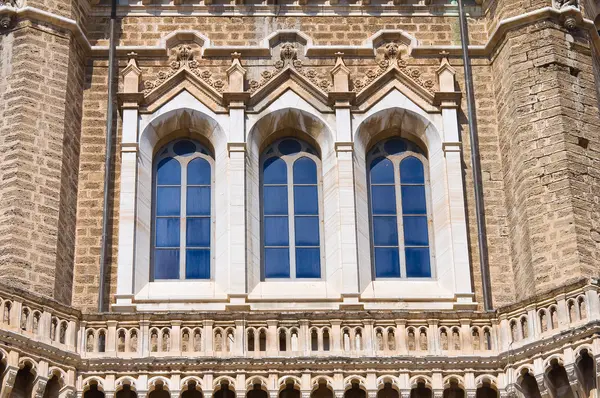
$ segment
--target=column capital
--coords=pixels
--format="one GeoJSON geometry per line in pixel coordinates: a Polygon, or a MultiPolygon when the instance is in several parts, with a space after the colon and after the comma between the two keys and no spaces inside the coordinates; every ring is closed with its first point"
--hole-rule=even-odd
{"type": "Polygon", "coordinates": [[[231,157],[231,154],[235,152],[239,152],[243,153],[246,152],[246,143],[244,142],[228,142],[227,145],[228,152],[231,157]]]}
{"type": "Polygon", "coordinates": [[[354,143],[352,142],[345,142],[341,141],[343,142],[335,142],[335,147],[336,153],[344,152],[348,152],[352,153],[354,149],[354,143]]]}

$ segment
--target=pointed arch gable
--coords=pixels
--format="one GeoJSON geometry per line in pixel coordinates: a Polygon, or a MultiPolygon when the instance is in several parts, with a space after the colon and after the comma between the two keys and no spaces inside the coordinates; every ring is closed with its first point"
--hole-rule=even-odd
{"type": "Polygon", "coordinates": [[[227,109],[223,105],[223,95],[199,77],[192,73],[186,68],[178,71],[150,92],[144,98],[144,104],[149,112],[154,112],[162,106],[170,101],[182,92],[186,91],[213,112],[226,113],[227,109]]]}
{"type": "Polygon", "coordinates": [[[271,79],[263,86],[258,89],[251,95],[249,103],[255,111],[260,112],[281,96],[287,90],[293,90],[296,94],[321,112],[327,112],[331,113],[331,109],[328,105],[329,100],[328,95],[303,75],[300,74],[294,69],[288,66],[286,68],[271,79]]]}

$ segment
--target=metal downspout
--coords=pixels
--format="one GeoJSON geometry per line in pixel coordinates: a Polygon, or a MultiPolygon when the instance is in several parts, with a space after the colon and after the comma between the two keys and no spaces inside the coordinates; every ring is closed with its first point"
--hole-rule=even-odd
{"type": "Polygon", "coordinates": [[[114,93],[113,87],[114,75],[115,41],[115,29],[117,0],[112,0],[111,5],[109,48],[108,73],[108,92],[107,109],[106,132],[105,164],[104,187],[104,193],[102,231],[100,257],[99,283],[98,300],[98,312],[104,312],[104,285],[107,251],[108,227],[109,218],[108,210],[109,194],[111,174],[112,146],[114,93]]]}
{"type": "Polygon", "coordinates": [[[480,158],[474,95],[472,76],[471,63],[468,51],[468,26],[465,12],[463,6],[463,0],[458,0],[461,43],[464,63],[464,70],[467,100],[468,123],[471,147],[470,149],[474,187],[475,201],[476,220],[478,231],[478,242],[480,269],[482,281],[482,289],[485,311],[493,311],[489,270],[487,237],[485,217],[480,158]]]}

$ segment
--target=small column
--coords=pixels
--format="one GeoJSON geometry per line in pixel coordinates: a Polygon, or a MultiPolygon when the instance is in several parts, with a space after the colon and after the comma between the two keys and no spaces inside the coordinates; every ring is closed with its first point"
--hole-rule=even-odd
{"type": "Polygon", "coordinates": [[[539,321],[537,316],[536,314],[536,310],[535,306],[531,306],[526,309],[527,313],[528,322],[527,327],[527,335],[532,339],[536,339],[539,337],[538,332],[539,328],[538,325],[539,321]]]}
{"type": "Polygon", "coordinates": [[[344,305],[359,309],[359,279],[357,250],[356,221],[353,161],[353,145],[351,133],[351,103],[355,97],[355,93],[349,90],[349,78],[350,72],[343,60],[343,53],[337,52],[336,57],[336,62],[330,73],[333,79],[333,89],[329,94],[329,100],[336,112],[336,127],[337,133],[335,146],[337,158],[340,225],[340,254],[342,273],[342,286],[341,290],[343,302],[342,308],[344,305]]]}
{"type": "Polygon", "coordinates": [[[500,319],[500,324],[498,328],[500,335],[499,343],[499,347],[497,347],[498,351],[507,351],[511,343],[511,337],[509,321],[502,315],[500,319]]]}
{"type": "Polygon", "coordinates": [[[564,293],[557,296],[557,313],[558,317],[559,329],[569,326],[569,319],[568,310],[566,302],[566,297],[564,293]]]}
{"type": "Polygon", "coordinates": [[[107,333],[105,347],[105,352],[108,354],[114,354],[116,351],[116,346],[117,334],[116,336],[117,321],[111,320],[107,322],[107,333]]]}
{"type": "Polygon", "coordinates": [[[229,240],[227,253],[229,257],[229,285],[230,301],[229,308],[249,310],[250,308],[245,302],[247,293],[246,288],[246,238],[245,175],[246,171],[245,152],[245,116],[246,102],[249,98],[249,93],[244,92],[244,83],[246,71],[240,63],[241,53],[233,52],[232,57],[232,64],[226,71],[228,78],[228,90],[223,95],[225,101],[228,105],[230,120],[228,146],[228,163],[227,182],[228,186],[229,240]]]}
{"type": "Polygon", "coordinates": [[[213,329],[214,321],[210,320],[205,320],[203,324],[203,331],[204,347],[205,355],[210,356],[214,356],[213,337],[213,329]]]}
{"type": "Polygon", "coordinates": [[[170,352],[179,352],[181,347],[181,327],[182,321],[178,320],[171,322],[171,334],[170,338],[171,338],[170,352]]]}
{"type": "Polygon", "coordinates": [[[374,321],[372,320],[366,320],[364,321],[365,327],[365,352],[369,355],[374,355],[375,350],[374,337],[374,321]]]}
{"type": "Polygon", "coordinates": [[[300,327],[299,336],[299,351],[303,353],[303,355],[310,355],[311,345],[311,335],[309,329],[309,320],[299,320],[300,327]]]}
{"type": "Polygon", "coordinates": [[[34,380],[33,385],[31,392],[31,398],[43,398],[44,393],[48,380],[48,362],[41,360],[38,364],[36,371],[37,374],[34,380]]]}
{"type": "Polygon", "coordinates": [[[460,319],[461,341],[461,349],[462,353],[467,354],[473,354],[473,345],[470,327],[470,319],[460,319]]]}
{"type": "Polygon", "coordinates": [[[588,321],[596,320],[600,319],[600,299],[599,299],[597,286],[589,285],[584,288],[587,303],[588,317],[588,321]]]}
{"type": "Polygon", "coordinates": [[[332,328],[330,337],[332,346],[331,347],[332,352],[337,353],[341,352],[342,348],[341,343],[341,320],[331,320],[331,324],[332,328]]]}
{"type": "Polygon", "coordinates": [[[77,341],[78,325],[76,320],[69,320],[68,323],[65,339],[67,347],[68,350],[75,351],[77,350],[77,346],[76,348],[77,341]]]}
{"type": "Polygon", "coordinates": [[[428,321],[428,333],[427,331],[428,337],[428,354],[439,354],[440,350],[438,338],[438,319],[432,319],[428,321]]]}
{"type": "Polygon", "coordinates": [[[278,352],[278,348],[277,343],[278,342],[277,335],[277,324],[278,324],[277,320],[267,320],[267,342],[266,340],[267,346],[267,356],[277,356],[278,352]]]}
{"type": "Polygon", "coordinates": [[[395,335],[396,345],[396,350],[399,355],[405,355],[409,352],[407,351],[406,336],[406,320],[396,320],[396,331],[395,335]]]}
{"type": "Polygon", "coordinates": [[[455,70],[449,63],[446,52],[442,52],[440,65],[436,72],[440,89],[436,94],[436,99],[442,111],[444,138],[443,148],[446,166],[446,178],[450,201],[449,207],[452,236],[451,236],[453,252],[454,271],[456,298],[455,308],[470,308],[474,307],[469,259],[467,233],[464,203],[462,199],[463,193],[462,145],[460,141],[458,118],[458,109],[460,105],[461,93],[455,90],[455,70]]]}
{"type": "MultiPolygon", "coordinates": [[[[244,326],[245,322],[242,320],[235,320],[235,326],[236,330],[234,355],[243,356],[245,349],[244,345],[245,339],[245,330],[244,326]]],[[[255,344],[259,341],[257,336],[255,344]]]]}
{"type": "Polygon", "coordinates": [[[140,320],[140,335],[138,339],[138,345],[141,347],[140,352],[142,357],[148,357],[150,350],[149,344],[150,346],[150,335],[149,330],[150,322],[147,320],[140,320]]]}
{"type": "Polygon", "coordinates": [[[19,301],[13,300],[12,305],[10,312],[9,324],[10,322],[9,329],[13,328],[17,330],[20,330],[20,320],[22,309],[22,303],[19,301]]]}
{"type": "Polygon", "coordinates": [[[121,152],[120,187],[119,210],[119,221],[117,271],[117,287],[115,296],[116,302],[111,308],[115,311],[125,311],[130,312],[135,310],[134,300],[135,249],[137,169],[138,108],[144,94],[139,92],[141,77],[141,71],[137,65],[137,54],[130,52],[128,64],[122,72],[123,80],[123,92],[117,95],[122,103],[122,129],[121,152]]]}

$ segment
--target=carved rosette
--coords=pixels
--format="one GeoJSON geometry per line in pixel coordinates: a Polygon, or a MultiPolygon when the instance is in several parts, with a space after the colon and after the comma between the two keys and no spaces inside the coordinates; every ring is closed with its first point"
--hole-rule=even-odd
{"type": "Polygon", "coordinates": [[[303,64],[301,60],[297,59],[297,48],[291,43],[285,43],[281,46],[280,55],[280,60],[277,60],[274,64],[274,69],[261,72],[261,80],[256,80],[254,79],[249,81],[249,92],[254,92],[264,85],[273,78],[281,73],[286,66],[288,65],[301,75],[305,77],[321,90],[325,92],[329,92],[332,86],[332,82],[327,78],[319,74],[314,69],[306,68],[303,64]]]}
{"type": "Polygon", "coordinates": [[[423,80],[420,70],[408,67],[408,66],[405,60],[401,59],[401,53],[400,46],[396,43],[393,42],[385,44],[384,48],[384,58],[378,62],[378,67],[375,69],[368,70],[363,77],[355,80],[351,80],[353,92],[360,92],[377,78],[383,74],[389,69],[395,66],[400,70],[400,72],[409,78],[420,86],[433,93],[433,91],[435,84],[433,80],[423,80]]]}
{"type": "Polygon", "coordinates": [[[182,69],[186,69],[203,80],[206,83],[218,92],[223,92],[225,87],[224,81],[220,79],[212,80],[212,72],[200,69],[199,64],[194,58],[194,54],[192,48],[188,45],[180,45],[177,50],[177,55],[176,60],[172,61],[168,70],[159,72],[157,78],[154,80],[147,80],[143,82],[144,87],[143,92],[146,95],[161,85],[180,70],[182,69]]]}

